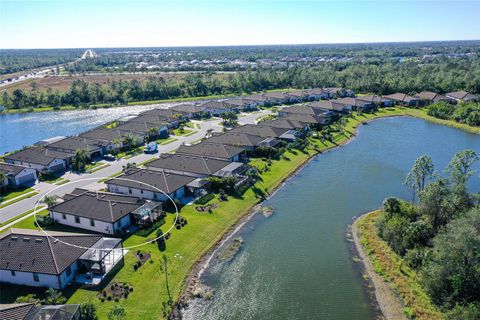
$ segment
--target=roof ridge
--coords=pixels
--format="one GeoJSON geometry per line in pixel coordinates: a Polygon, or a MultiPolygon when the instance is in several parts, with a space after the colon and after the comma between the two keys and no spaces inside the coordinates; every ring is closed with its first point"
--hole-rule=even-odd
{"type": "Polygon", "coordinates": [[[166,177],[165,172],[162,168],[162,172],[165,183],[166,188],[168,193],[170,193],[170,191],[168,183],[166,177]]]}
{"type": "MultiPolygon", "coordinates": [[[[55,267],[56,272],[59,273],[60,273],[60,271],[57,262],[55,258],[55,253],[54,255],[53,249],[51,245],[51,241],[50,236],[47,235],[47,240],[49,249],[52,255],[52,259],[55,267]]],[[[57,239],[54,240],[57,241],[57,239]]]]}

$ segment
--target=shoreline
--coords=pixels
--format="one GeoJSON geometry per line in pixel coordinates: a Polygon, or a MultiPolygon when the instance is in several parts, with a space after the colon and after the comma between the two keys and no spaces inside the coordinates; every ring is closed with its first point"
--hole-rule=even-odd
{"type": "Polygon", "coordinates": [[[382,315],[382,319],[391,320],[408,320],[403,311],[404,307],[399,297],[394,292],[390,286],[376,271],[364,248],[361,244],[358,227],[358,221],[377,211],[376,210],[367,212],[353,218],[354,222],[348,226],[347,233],[347,240],[352,241],[352,257],[355,263],[359,265],[361,274],[365,282],[371,300],[378,308],[382,315]],[[351,238],[348,237],[350,234],[351,238]]]}
{"type": "MultiPolygon", "coordinates": [[[[388,114],[369,119],[361,120],[358,115],[355,119],[360,122],[354,126],[350,137],[339,143],[324,150],[311,155],[275,186],[266,198],[254,204],[232,224],[224,234],[205,252],[201,256],[194,264],[185,278],[183,285],[183,289],[171,314],[174,319],[181,319],[182,309],[188,305],[189,300],[193,298],[191,294],[201,283],[201,277],[217,251],[257,213],[262,204],[276,193],[291,179],[317,156],[324,153],[333,151],[348,144],[358,137],[359,127],[373,121],[395,117],[410,117],[420,119],[429,122],[447,126],[475,134],[480,134],[480,129],[477,133],[474,127],[470,130],[452,125],[448,125],[448,122],[442,123],[426,117],[409,113],[409,109],[403,108],[399,110],[408,111],[401,114],[388,114]]],[[[384,315],[384,309],[388,305],[394,306],[394,302],[388,303],[389,300],[379,300],[376,296],[377,288],[376,284],[372,280],[374,296],[370,296],[372,304],[384,315]]],[[[385,318],[389,320],[392,319],[407,320],[402,311],[400,318],[385,318]]],[[[373,277],[369,276],[370,280],[373,277]]]]}

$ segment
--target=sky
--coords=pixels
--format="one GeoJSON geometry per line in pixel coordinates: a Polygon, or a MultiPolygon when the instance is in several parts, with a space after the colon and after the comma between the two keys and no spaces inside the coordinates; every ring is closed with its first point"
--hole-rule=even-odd
{"type": "Polygon", "coordinates": [[[228,45],[383,42],[442,40],[480,40],[480,1],[369,1],[275,0],[81,0],[0,0],[0,48],[74,48],[129,47],[197,46],[228,45]]]}

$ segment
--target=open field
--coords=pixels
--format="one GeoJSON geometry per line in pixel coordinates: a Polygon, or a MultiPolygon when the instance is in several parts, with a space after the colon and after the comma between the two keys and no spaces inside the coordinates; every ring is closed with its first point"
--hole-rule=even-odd
{"type": "MultiPolygon", "coordinates": [[[[74,80],[82,80],[91,83],[97,83],[101,85],[107,84],[113,81],[126,81],[137,80],[141,82],[146,80],[150,77],[163,77],[166,81],[177,80],[181,80],[190,74],[188,73],[167,73],[157,72],[155,73],[121,74],[89,75],[79,75],[71,76],[67,75],[63,76],[49,76],[41,78],[29,79],[1,87],[0,93],[6,91],[10,94],[16,89],[21,89],[25,91],[31,91],[31,82],[36,82],[38,86],[38,92],[44,92],[50,87],[53,91],[57,90],[61,92],[65,91],[69,89],[74,80]]],[[[223,79],[228,75],[224,73],[217,73],[212,76],[217,79],[223,79]]]]}
{"type": "MultiPolygon", "coordinates": [[[[175,229],[171,230],[171,238],[166,241],[166,249],[162,252],[156,244],[147,244],[138,248],[151,254],[152,262],[148,262],[136,271],[132,267],[136,260],[134,253],[137,249],[133,249],[125,256],[125,265],[116,273],[112,275],[113,281],[126,282],[133,286],[134,290],[127,298],[116,303],[126,306],[127,318],[138,319],[160,319],[165,318],[169,309],[168,304],[169,298],[176,302],[184,290],[187,276],[197,261],[212,248],[223,236],[227,232],[258,203],[262,201],[264,196],[273,192],[280,184],[313,156],[317,154],[344,143],[355,135],[356,128],[364,122],[381,117],[408,115],[424,118],[431,121],[422,110],[413,110],[402,108],[388,108],[373,114],[354,115],[354,119],[350,117],[344,134],[334,133],[333,142],[323,142],[315,138],[310,138],[310,145],[305,152],[295,150],[286,152],[284,157],[279,160],[272,160],[271,164],[261,159],[252,159],[252,165],[262,168],[268,167],[268,171],[261,173],[261,180],[243,194],[236,196],[230,196],[228,202],[219,202],[217,196],[208,203],[218,202],[219,206],[210,213],[198,213],[195,209],[195,205],[186,206],[181,210],[181,214],[189,223],[180,230],[175,229]],[[169,274],[168,292],[164,272],[160,268],[164,256],[167,257],[169,274]]],[[[78,303],[91,300],[98,306],[99,319],[106,319],[109,311],[116,302],[101,302],[96,296],[103,288],[91,289],[72,286],[64,291],[69,303],[78,303]]],[[[157,233],[153,232],[145,237],[134,235],[125,240],[124,246],[130,246],[143,243],[147,239],[153,239],[157,233]]],[[[35,228],[32,216],[15,225],[14,227],[35,228]]],[[[163,232],[167,232],[175,218],[175,214],[167,214],[166,223],[161,228],[163,232]]],[[[2,296],[2,303],[12,302],[13,297],[2,296]]],[[[23,295],[28,289],[23,289],[16,294],[23,295]]],[[[103,286],[109,285],[107,280],[103,286]]],[[[44,289],[36,291],[43,293],[44,289]]]]}

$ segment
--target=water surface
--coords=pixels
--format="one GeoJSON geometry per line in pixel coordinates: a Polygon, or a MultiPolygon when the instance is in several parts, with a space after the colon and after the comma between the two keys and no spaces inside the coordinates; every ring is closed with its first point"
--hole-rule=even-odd
{"type": "MultiPolygon", "coordinates": [[[[0,155],[6,152],[17,150],[26,145],[31,145],[41,140],[57,136],[68,136],[78,134],[119,118],[127,116],[134,113],[151,109],[156,105],[141,105],[139,106],[117,107],[117,108],[63,111],[57,111],[19,114],[8,114],[0,115],[0,155]]],[[[170,104],[162,104],[163,108],[170,104]]]]}
{"type": "MultiPolygon", "coordinates": [[[[253,219],[238,233],[246,240],[242,250],[231,263],[225,264],[212,263],[203,276],[204,282],[216,291],[211,301],[193,300],[185,313],[187,319],[317,319],[350,320],[375,319],[376,312],[368,297],[359,272],[352,261],[345,237],[347,226],[355,215],[377,208],[386,196],[397,196],[409,199],[409,194],[402,185],[405,176],[416,158],[424,154],[431,156],[437,169],[441,171],[457,151],[468,148],[480,151],[480,137],[476,135],[417,119],[401,117],[378,120],[360,128],[359,136],[349,144],[341,148],[318,156],[295,177],[287,182],[266,204],[275,208],[275,214],[267,219],[260,216],[253,219]]],[[[470,182],[470,189],[480,191],[480,179],[477,174],[470,182]]]]}

